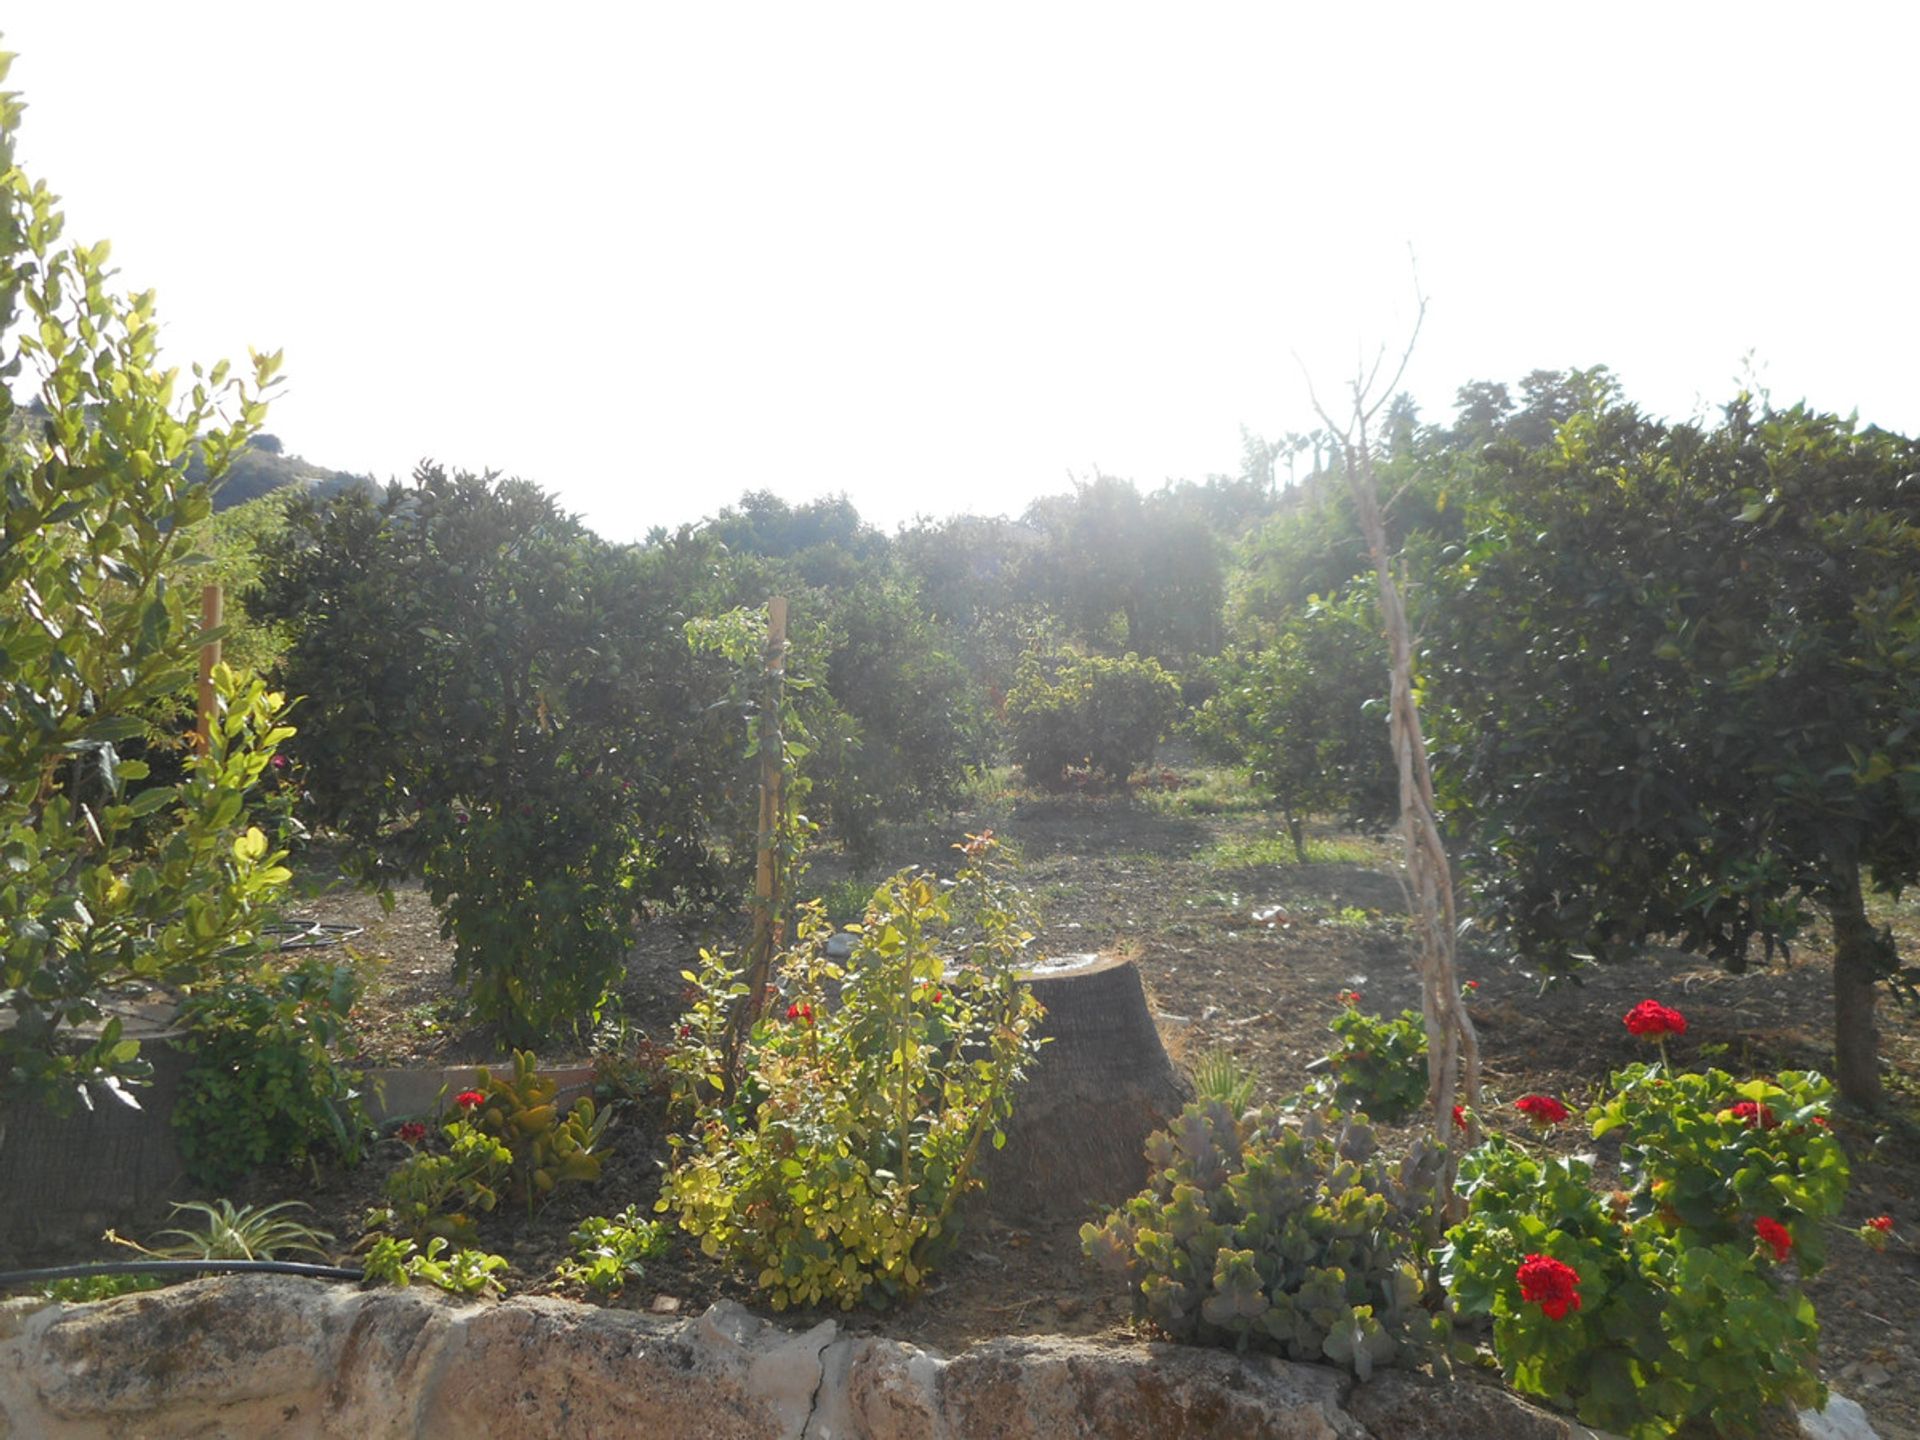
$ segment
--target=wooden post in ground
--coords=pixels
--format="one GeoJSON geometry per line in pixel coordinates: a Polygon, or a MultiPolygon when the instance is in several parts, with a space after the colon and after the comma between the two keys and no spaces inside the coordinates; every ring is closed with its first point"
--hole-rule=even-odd
{"type": "MultiPolygon", "coordinates": [[[[220,640],[215,639],[202,645],[200,651],[195,736],[195,749],[204,754],[208,748],[216,697],[213,678],[215,667],[220,663],[222,647],[220,640]]],[[[223,587],[217,582],[206,585],[203,590],[203,630],[209,631],[219,628],[223,622],[223,587]]]]}
{"type": "Polygon", "coordinates": [[[763,687],[757,737],[760,762],[760,788],[753,926],[744,975],[747,991],[735,1010],[727,1038],[725,1082],[729,1095],[737,1081],[738,1058],[745,1036],[764,1009],[772,957],[778,944],[784,870],[780,850],[786,839],[783,833],[783,780],[784,744],[782,717],[787,637],[788,602],[784,596],[769,599],[763,687]]]}
{"type": "MultiPolygon", "coordinates": [[[[783,842],[782,820],[784,740],[782,722],[788,605],[786,597],[776,596],[769,600],[764,689],[759,728],[760,786],[754,926],[750,965],[759,972],[762,987],[777,939],[783,871],[778,850],[783,842]]],[[[752,1008],[757,1015],[761,1003],[756,997],[752,1008]]]]}

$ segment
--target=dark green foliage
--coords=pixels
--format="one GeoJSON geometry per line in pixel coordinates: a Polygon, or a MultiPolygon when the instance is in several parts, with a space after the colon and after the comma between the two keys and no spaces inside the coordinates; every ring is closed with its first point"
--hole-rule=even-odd
{"type": "Polygon", "coordinates": [[[195,1057],[182,1082],[172,1119],[182,1157],[196,1182],[218,1186],[259,1167],[328,1156],[357,1164],[370,1127],[356,1093],[360,1077],[339,1059],[358,985],[353,967],[310,957],[291,963],[268,962],[189,997],[178,1019],[186,1034],[180,1044],[195,1057]]]}
{"type": "Polygon", "coordinates": [[[1387,652],[1370,600],[1363,594],[1345,601],[1315,602],[1288,620],[1270,643],[1257,650],[1231,650],[1208,667],[1217,690],[1190,722],[1195,737],[1215,756],[1250,769],[1256,784],[1275,797],[1290,828],[1298,857],[1305,861],[1304,820],[1308,814],[1340,812],[1356,822],[1381,826],[1397,816],[1398,792],[1385,719],[1387,652]]]}
{"type": "Polygon", "coordinates": [[[260,1165],[281,1165],[326,1153],[356,1165],[370,1126],[359,1102],[359,1074],[339,1059],[359,985],[352,967],[310,957],[291,964],[268,962],[189,997],[180,1011],[184,1047],[195,1059],[181,1081],[172,1121],[188,1173],[203,1185],[222,1185],[260,1165]]]}
{"type": "Polygon", "coordinates": [[[1462,824],[1481,911],[1549,971],[1657,935],[1675,936],[1740,968],[1755,937],[1771,948],[1794,937],[1809,903],[1827,908],[1835,925],[1841,1086],[1853,1099],[1871,1102],[1880,1087],[1872,1056],[1873,985],[1897,969],[1892,942],[1870,930],[1861,908],[1862,876],[1894,891],[1920,877],[1920,483],[1920,444],[1805,410],[1761,413],[1743,396],[1715,429],[1657,425],[1622,405],[1574,415],[1551,448],[1494,450],[1470,537],[1443,570],[1427,664],[1450,717],[1440,724],[1443,784],[1462,824]]]}
{"type": "Polygon", "coordinates": [[[1034,785],[1059,789],[1076,775],[1098,778],[1111,785],[1124,785],[1134,770],[1146,763],[1180,709],[1179,683],[1155,661],[1130,654],[1120,659],[1086,656],[1029,657],[1005,705],[1013,757],[1034,785]]]}
{"type": "Polygon", "coordinates": [[[823,694],[799,700],[800,710],[817,743],[809,762],[815,815],[863,863],[876,855],[876,827],[884,817],[907,818],[952,806],[968,771],[989,759],[987,722],[963,664],[945,646],[947,638],[927,619],[911,586],[896,579],[862,578],[843,590],[806,598],[808,608],[819,607],[827,620],[823,694]]]}
{"type": "Polygon", "coordinates": [[[1350,1110],[1360,1110],[1383,1123],[1398,1124],[1425,1103],[1429,1088],[1427,1035],[1421,1014],[1409,1008],[1391,1020],[1359,1010],[1356,997],[1329,1023],[1340,1042],[1326,1058],[1336,1100],[1350,1110]]]}
{"type": "Polygon", "coordinates": [[[647,901],[716,895],[724,876],[723,840],[744,830],[749,799],[741,782],[738,730],[716,703],[727,693],[718,663],[693,655],[681,634],[689,604],[713,583],[714,546],[683,534],[635,551],[599,543],[533,485],[422,468],[412,487],[392,486],[378,502],[354,492],[323,506],[298,500],[266,554],[260,612],[291,627],[284,681],[303,700],[301,746],[316,820],[345,834],[361,872],[378,880],[419,872],[456,946],[456,967],[478,1012],[520,1042],[589,1016],[618,972],[636,914],[647,901]]]}
{"type": "Polygon", "coordinates": [[[1432,1204],[1443,1150],[1423,1138],[1395,1172],[1376,1156],[1373,1135],[1365,1123],[1325,1109],[1294,1113],[1253,1111],[1239,1118],[1224,1104],[1191,1104],[1173,1127],[1149,1137],[1147,1154],[1153,1177],[1150,1188],[1080,1235],[1088,1255],[1127,1278],[1136,1310],[1178,1340],[1271,1351],[1298,1360],[1330,1359],[1365,1380],[1376,1366],[1419,1362],[1431,1354],[1445,1322],[1421,1307],[1421,1263],[1439,1231],[1432,1204]]]}
{"type": "Polygon", "coordinates": [[[1041,533],[1043,543],[1027,557],[1030,590],[1085,647],[1096,651],[1150,655],[1173,662],[1218,648],[1224,583],[1219,543],[1202,517],[1159,497],[1144,501],[1131,482],[1104,475],[1078,486],[1074,495],[1044,498],[1028,509],[1027,523],[1041,533]]]}

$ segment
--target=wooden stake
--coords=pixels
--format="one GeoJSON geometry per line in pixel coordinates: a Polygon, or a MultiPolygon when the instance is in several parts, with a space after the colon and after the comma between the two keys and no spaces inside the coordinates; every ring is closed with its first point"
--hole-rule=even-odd
{"type": "MultiPolygon", "coordinates": [[[[784,743],[782,718],[788,601],[778,595],[769,601],[764,693],[759,729],[760,788],[754,928],[750,968],[759,971],[762,987],[776,941],[782,872],[778,852],[781,841],[784,743]]],[[[750,1007],[757,1016],[760,1002],[757,998],[750,1007]]]]}
{"type": "Polygon", "coordinates": [[[782,721],[787,634],[788,602],[784,596],[769,599],[763,692],[759,712],[758,743],[761,769],[753,927],[744,975],[747,992],[733,1012],[726,1039],[724,1090],[730,1098],[737,1083],[738,1061],[745,1037],[764,1010],[773,954],[777,946],[783,874],[779,851],[782,844],[784,739],[782,721]]]}
{"type": "MultiPolygon", "coordinates": [[[[208,749],[215,704],[214,671],[221,659],[222,643],[216,639],[202,645],[200,650],[195,747],[203,755],[208,749]]],[[[203,630],[211,631],[223,624],[223,591],[220,583],[210,583],[203,588],[203,630]]]]}

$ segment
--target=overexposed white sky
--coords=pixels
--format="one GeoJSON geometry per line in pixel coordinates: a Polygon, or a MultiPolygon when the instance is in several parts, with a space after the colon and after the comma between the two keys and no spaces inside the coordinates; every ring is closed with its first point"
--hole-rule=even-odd
{"type": "Polygon", "coordinates": [[[1312,426],[1296,350],[1328,392],[1382,339],[1401,340],[1412,315],[1409,245],[1432,304],[1408,383],[1429,419],[1445,419],[1461,383],[1605,362],[1648,409],[1681,416],[1727,399],[1749,351],[1777,402],[1801,398],[1909,433],[1920,429],[1915,90],[1920,8],[1889,4],[1346,5],[835,5],[289,3],[13,0],[0,23],[28,109],[20,156],[64,197],[74,238],[110,237],[127,288],[156,287],[174,363],[284,347],[289,380],[267,426],[313,462],[389,477],[424,457],[533,478],[616,540],[701,517],[755,487],[799,501],[842,489],[877,524],[962,511],[1008,513],[1097,469],[1154,485],[1238,469],[1241,423],[1270,435],[1312,426]]]}

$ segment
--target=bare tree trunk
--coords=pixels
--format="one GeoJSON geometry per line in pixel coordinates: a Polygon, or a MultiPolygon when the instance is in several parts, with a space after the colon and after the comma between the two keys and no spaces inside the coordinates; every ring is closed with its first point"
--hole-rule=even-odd
{"type": "MultiPolygon", "coordinates": [[[[1414,696],[1411,634],[1400,588],[1394,577],[1375,480],[1367,424],[1397,386],[1419,331],[1419,320],[1392,381],[1377,394],[1374,385],[1379,367],[1356,378],[1351,387],[1351,414],[1344,426],[1337,424],[1314,396],[1315,408],[1335,436],[1377,580],[1382,620],[1390,646],[1390,738],[1398,774],[1405,888],[1414,929],[1416,970],[1422,981],[1422,1007],[1428,1043],[1429,1097],[1433,1135],[1443,1145],[1454,1139],[1453,1108],[1459,1102],[1476,1111],[1480,1102],[1480,1057],[1476,1031],[1461,1001],[1453,951],[1457,922],[1451,871],[1441,834],[1419,710],[1414,696]]],[[[1440,1182],[1443,1207],[1453,1211],[1456,1162],[1450,1158],[1440,1182]]],[[[1470,1121],[1469,1139],[1477,1139],[1477,1125],[1470,1121]]]]}
{"type": "Polygon", "coordinates": [[[1885,1095],[1879,1068],[1875,1019],[1876,987],[1885,942],[1866,917],[1857,864],[1849,860],[1828,893],[1828,909],[1835,940],[1834,979],[1836,1082],[1844,1099],[1868,1109],[1877,1109],[1884,1103],[1885,1095]]]}

